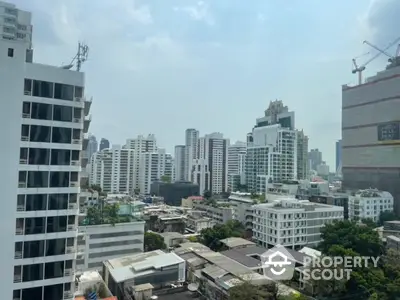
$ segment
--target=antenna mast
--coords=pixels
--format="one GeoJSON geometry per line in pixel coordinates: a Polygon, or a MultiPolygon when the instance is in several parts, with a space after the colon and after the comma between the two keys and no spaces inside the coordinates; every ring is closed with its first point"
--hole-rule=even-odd
{"type": "Polygon", "coordinates": [[[77,53],[69,65],[60,66],[62,67],[60,68],[67,69],[71,69],[74,65],[75,61],[76,63],[76,70],[79,72],[81,69],[82,65],[88,58],[89,48],[86,44],[79,42],[78,45],[78,49],[77,53]]]}

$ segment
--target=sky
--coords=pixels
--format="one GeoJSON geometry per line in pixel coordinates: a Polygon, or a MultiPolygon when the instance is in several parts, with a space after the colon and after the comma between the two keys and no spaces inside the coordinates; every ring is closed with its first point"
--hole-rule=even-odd
{"type": "MultiPolygon", "coordinates": [[[[281,99],[296,115],[295,126],[309,136],[309,148],[319,148],[328,164],[333,167],[335,163],[335,141],[341,138],[341,88],[343,84],[356,83],[356,77],[352,72],[351,59],[370,51],[371,56],[377,52],[362,43],[367,40],[383,48],[400,35],[400,1],[396,0],[293,0],[289,1],[275,0],[96,0],[8,0],[33,14],[33,40],[36,62],[59,65],[68,64],[75,55],[79,40],[90,47],[89,58],[81,68],[86,74],[86,95],[93,97],[91,132],[99,138],[106,137],[114,144],[124,144],[126,139],[151,133],[155,134],[159,146],[173,153],[174,145],[183,144],[186,128],[197,128],[202,135],[220,131],[233,142],[245,139],[255,124],[256,118],[262,117],[271,100],[281,99]]],[[[379,58],[369,65],[363,75],[370,75],[385,66],[385,59],[379,58]]],[[[368,60],[368,54],[359,58],[358,63],[368,60]]]]}

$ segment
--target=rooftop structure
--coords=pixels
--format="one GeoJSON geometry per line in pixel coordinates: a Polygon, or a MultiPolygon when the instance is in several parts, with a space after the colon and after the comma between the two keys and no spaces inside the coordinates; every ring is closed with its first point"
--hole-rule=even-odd
{"type": "Polygon", "coordinates": [[[241,248],[255,245],[256,244],[252,242],[242,238],[236,237],[230,237],[219,241],[222,243],[227,247],[230,249],[237,248],[241,248]]]}

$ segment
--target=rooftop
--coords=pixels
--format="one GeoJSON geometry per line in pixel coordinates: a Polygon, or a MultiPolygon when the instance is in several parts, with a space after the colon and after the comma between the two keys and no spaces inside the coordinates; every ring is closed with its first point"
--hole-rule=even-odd
{"type": "Polygon", "coordinates": [[[261,261],[257,259],[239,252],[234,249],[232,250],[227,250],[220,253],[236,261],[249,268],[253,268],[260,267],[261,265],[261,261]]]}
{"type": "Polygon", "coordinates": [[[255,243],[239,237],[230,237],[219,241],[228,247],[229,248],[233,248],[247,246],[255,245],[255,243]]]}
{"type": "Polygon", "coordinates": [[[111,259],[104,262],[108,269],[110,273],[116,282],[122,282],[126,280],[132,279],[139,276],[153,273],[155,269],[160,269],[160,268],[184,262],[184,260],[174,253],[166,253],[160,250],[154,250],[156,251],[147,252],[123,257],[119,258],[111,259]]]}

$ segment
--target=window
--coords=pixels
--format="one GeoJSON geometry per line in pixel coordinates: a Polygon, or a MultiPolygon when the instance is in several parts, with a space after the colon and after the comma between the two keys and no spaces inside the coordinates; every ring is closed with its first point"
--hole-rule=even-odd
{"type": "Polygon", "coordinates": [[[52,149],[51,152],[51,165],[70,165],[70,160],[71,162],[70,155],[71,157],[71,152],[70,150],[56,149],[52,149]]]}
{"type": "Polygon", "coordinates": [[[50,194],[49,196],[48,209],[51,210],[60,210],[67,209],[68,207],[68,194],[50,194]]]}
{"type": "Polygon", "coordinates": [[[28,164],[33,165],[49,165],[50,155],[50,149],[36,148],[30,148],[29,151],[29,157],[28,164]]]}
{"type": "Polygon", "coordinates": [[[24,33],[18,33],[17,31],[16,37],[19,39],[25,39],[26,38],[26,34],[24,33]]]}
{"type": "Polygon", "coordinates": [[[50,172],[50,187],[69,187],[69,172],[50,172]]]}
{"type": "Polygon", "coordinates": [[[83,96],[83,87],[75,86],[75,97],[82,98],[83,96]]]}
{"type": "Polygon", "coordinates": [[[12,48],[8,48],[8,57],[14,57],[14,49],[12,48]]]}
{"type": "Polygon", "coordinates": [[[25,79],[24,82],[24,92],[25,94],[29,94],[29,96],[32,92],[32,80],[30,79],[25,79]]]}
{"type": "Polygon", "coordinates": [[[32,125],[31,124],[30,133],[30,141],[33,142],[50,142],[51,131],[51,127],[46,126],[32,125]]]}
{"type": "Polygon", "coordinates": [[[10,15],[17,16],[17,11],[16,9],[8,8],[6,7],[4,10],[5,13],[10,15]]]}
{"type": "Polygon", "coordinates": [[[67,217],[65,216],[61,216],[57,217],[48,217],[47,220],[47,233],[61,232],[65,232],[66,231],[67,223],[67,217]]]}
{"type": "Polygon", "coordinates": [[[28,158],[28,148],[20,148],[20,159],[27,160],[28,158]]]}
{"type": "Polygon", "coordinates": [[[35,211],[46,210],[47,208],[47,194],[28,194],[26,200],[26,211],[35,211]]]}
{"type": "Polygon", "coordinates": [[[29,171],[28,174],[28,180],[27,187],[30,188],[43,188],[48,187],[49,172],[45,171],[29,171]]]}
{"type": "Polygon", "coordinates": [[[52,239],[50,240],[46,240],[45,255],[46,256],[61,255],[65,254],[66,239],[52,239]]]}
{"type": "Polygon", "coordinates": [[[74,86],[70,85],[61,84],[59,83],[55,83],[54,97],[55,99],[66,100],[72,101],[73,99],[74,90],[74,86]]]}
{"type": "Polygon", "coordinates": [[[30,118],[31,107],[31,103],[29,102],[23,102],[23,106],[22,113],[25,114],[29,115],[30,118]]]}
{"type": "Polygon", "coordinates": [[[27,26],[25,25],[18,24],[17,26],[18,30],[27,30],[27,26]]]}
{"type": "Polygon", "coordinates": [[[23,273],[23,282],[31,281],[42,280],[43,278],[43,264],[33,264],[31,265],[24,265],[22,275],[23,273]]]}
{"type": "Polygon", "coordinates": [[[70,144],[71,142],[71,136],[72,132],[71,128],[67,128],[53,127],[52,138],[52,142],[55,143],[65,143],[70,144]]]}
{"type": "Polygon", "coordinates": [[[48,104],[41,103],[37,103],[33,102],[32,104],[31,113],[31,118],[34,119],[48,120],[52,120],[52,106],[48,104]]]}
{"type": "Polygon", "coordinates": [[[53,98],[53,88],[54,84],[51,82],[35,80],[33,80],[33,96],[39,97],[52,98],[53,98]]]}
{"type": "Polygon", "coordinates": [[[27,258],[42,257],[44,254],[44,240],[38,240],[36,241],[26,241],[24,242],[23,253],[23,258],[27,258]]]}
{"type": "Polygon", "coordinates": [[[25,221],[25,235],[36,234],[41,234],[45,233],[45,217],[39,217],[35,218],[26,218],[25,221]]]}
{"type": "Polygon", "coordinates": [[[73,108],[68,106],[54,105],[53,110],[53,120],[56,121],[72,122],[72,114],[73,108]]]}

